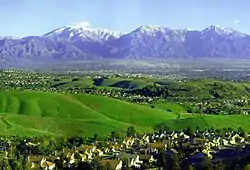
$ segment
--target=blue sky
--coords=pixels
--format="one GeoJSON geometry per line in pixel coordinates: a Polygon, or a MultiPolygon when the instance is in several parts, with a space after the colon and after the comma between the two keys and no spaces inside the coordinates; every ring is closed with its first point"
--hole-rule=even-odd
{"type": "Polygon", "coordinates": [[[0,9],[1,13],[0,22],[0,36],[17,36],[21,37],[29,35],[40,35],[62,26],[82,22],[88,22],[93,27],[101,27],[119,31],[130,31],[142,25],[146,25],[150,24],[155,25],[159,25],[176,28],[185,28],[202,29],[210,25],[218,25],[224,27],[230,27],[246,33],[250,33],[250,0],[0,0],[0,9]]]}

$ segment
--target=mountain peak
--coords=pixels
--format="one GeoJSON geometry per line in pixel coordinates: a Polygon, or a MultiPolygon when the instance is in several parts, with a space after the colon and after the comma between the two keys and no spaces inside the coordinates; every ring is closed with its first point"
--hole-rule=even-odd
{"type": "Polygon", "coordinates": [[[152,33],[162,31],[166,32],[164,31],[168,28],[157,25],[144,25],[139,27],[133,31],[132,32],[148,33],[152,33]]]}
{"type": "Polygon", "coordinates": [[[92,28],[89,23],[83,22],[75,24],[63,26],[48,33],[41,37],[40,36],[32,37],[25,37],[20,41],[1,41],[0,50],[0,58],[9,58],[14,57],[19,58],[29,56],[35,60],[39,59],[48,61],[67,60],[85,60],[101,58],[114,59],[130,58],[133,59],[145,59],[151,57],[161,58],[165,59],[172,58],[205,58],[209,57],[216,58],[245,58],[250,55],[250,36],[236,31],[230,28],[223,28],[216,25],[210,26],[203,30],[190,31],[189,29],[183,29],[163,27],[158,25],[144,25],[125,35],[127,36],[121,36],[122,34],[110,30],[99,28],[92,28]]]}
{"type": "Polygon", "coordinates": [[[43,36],[48,37],[59,37],[69,39],[83,38],[87,40],[91,40],[98,41],[107,40],[111,38],[117,38],[122,35],[122,33],[113,31],[111,30],[100,28],[94,28],[90,27],[90,24],[86,22],[80,22],[82,23],[78,23],[71,25],[67,25],[59,28],[48,33],[43,36]]]}
{"type": "Polygon", "coordinates": [[[221,27],[217,25],[212,25],[208,27],[203,30],[203,32],[211,31],[215,32],[219,34],[228,34],[239,33],[239,32],[231,28],[227,28],[221,27]]]}
{"type": "Polygon", "coordinates": [[[243,33],[242,33],[235,30],[231,28],[224,28],[217,25],[212,25],[206,28],[202,31],[203,34],[209,32],[215,33],[219,35],[223,35],[233,37],[244,37],[248,35],[243,33]]]}
{"type": "Polygon", "coordinates": [[[148,30],[155,30],[162,29],[162,27],[158,25],[143,25],[141,26],[137,29],[148,30]]]}

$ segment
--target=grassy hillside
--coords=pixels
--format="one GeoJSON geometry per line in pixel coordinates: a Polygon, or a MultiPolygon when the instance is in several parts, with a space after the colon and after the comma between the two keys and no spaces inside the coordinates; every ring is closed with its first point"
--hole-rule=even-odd
{"type": "MultiPolygon", "coordinates": [[[[96,84],[97,86],[106,87],[122,88],[129,89],[140,89],[146,86],[147,85],[151,84],[151,82],[149,82],[145,79],[127,79],[115,78],[112,78],[108,79],[103,79],[96,84]]],[[[97,82],[96,80],[95,82],[97,82]]]]}
{"type": "Polygon", "coordinates": [[[147,85],[152,84],[152,82],[144,78],[138,79],[132,79],[126,78],[128,79],[120,78],[98,78],[94,79],[88,78],[75,78],[73,79],[64,79],[56,80],[51,80],[52,87],[63,87],[61,88],[70,87],[89,87],[96,86],[102,88],[115,88],[134,89],[139,89],[144,87],[147,85]]]}
{"type": "Polygon", "coordinates": [[[186,110],[180,106],[171,103],[162,107],[170,108],[169,112],[158,109],[153,109],[147,106],[138,105],[101,96],[97,96],[81,94],[60,94],[52,93],[30,92],[0,92],[0,126],[2,134],[11,135],[42,135],[46,134],[51,135],[77,135],[92,136],[96,133],[100,135],[106,136],[112,131],[126,132],[127,127],[133,125],[140,132],[150,132],[158,125],[164,124],[174,129],[181,129],[189,127],[189,126],[195,128],[198,126],[201,128],[213,127],[217,128],[230,127],[237,128],[240,126],[244,129],[250,131],[250,116],[196,116],[188,114],[177,114],[186,110]]]}
{"type": "Polygon", "coordinates": [[[212,91],[219,94],[220,98],[227,98],[230,96],[238,97],[245,96],[250,93],[250,83],[222,81],[217,80],[213,79],[203,79],[183,81],[178,82],[173,80],[168,80],[152,78],[124,78],[114,77],[112,78],[74,78],[68,79],[50,80],[51,84],[50,87],[56,87],[64,89],[68,87],[75,88],[96,87],[100,89],[104,88],[108,89],[112,89],[116,88],[121,89],[141,89],[148,86],[153,85],[157,87],[162,87],[165,89],[167,89],[171,96],[182,98],[197,97],[205,98],[209,98],[213,97],[212,91]]]}
{"type": "Polygon", "coordinates": [[[187,110],[188,108],[179,104],[171,102],[166,102],[162,103],[155,103],[151,105],[157,109],[164,110],[170,112],[181,114],[181,113],[185,113],[189,112],[187,110]]]}
{"type": "Polygon", "coordinates": [[[192,127],[190,128],[195,129],[198,127],[202,130],[213,127],[213,128],[218,129],[226,128],[230,127],[234,129],[239,129],[237,128],[242,127],[244,130],[249,132],[250,130],[250,116],[238,115],[208,115],[206,116],[184,116],[179,119],[178,119],[167,121],[167,126],[173,129],[179,130],[184,129],[188,127],[192,127]]]}
{"type": "MultiPolygon", "coordinates": [[[[0,92],[0,111],[5,119],[11,126],[11,128],[5,128],[4,133],[7,134],[38,134],[51,133],[60,135],[61,134],[70,134],[92,135],[95,133],[108,134],[113,130],[117,130],[126,131],[127,126],[134,125],[139,130],[152,130],[155,124],[162,123],[169,119],[175,119],[178,115],[152,109],[146,106],[142,106],[113,99],[101,96],[83,95],[67,95],[52,93],[28,92],[0,92]]],[[[4,124],[0,124],[0,127],[4,126],[4,124]]]]}

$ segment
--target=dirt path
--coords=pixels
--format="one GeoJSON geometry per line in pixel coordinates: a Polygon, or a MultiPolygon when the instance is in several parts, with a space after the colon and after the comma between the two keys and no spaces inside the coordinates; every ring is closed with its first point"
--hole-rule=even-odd
{"type": "Polygon", "coordinates": [[[4,116],[0,116],[0,118],[2,121],[7,127],[9,130],[11,128],[11,124],[10,124],[6,121],[4,116]]]}

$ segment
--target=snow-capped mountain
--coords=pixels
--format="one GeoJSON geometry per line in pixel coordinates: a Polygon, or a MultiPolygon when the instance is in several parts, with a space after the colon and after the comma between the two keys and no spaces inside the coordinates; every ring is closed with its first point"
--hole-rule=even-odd
{"type": "Polygon", "coordinates": [[[84,24],[79,24],[75,25],[71,25],[65,26],[62,27],[45,34],[44,37],[69,39],[73,41],[79,39],[83,39],[87,41],[107,41],[112,39],[119,38],[122,34],[123,33],[112,31],[107,29],[97,28],[92,28],[88,25],[84,24]]]}
{"type": "Polygon", "coordinates": [[[81,60],[102,59],[100,58],[110,59],[114,58],[117,59],[130,58],[137,59],[152,58],[150,59],[159,58],[165,59],[172,58],[250,58],[250,36],[246,34],[237,31],[230,28],[224,28],[217,26],[210,26],[202,30],[176,29],[160,26],[151,25],[141,26],[127,33],[121,33],[99,28],[91,28],[87,23],[83,24],[64,26],[47,33],[41,36],[30,36],[19,39],[7,38],[0,39],[0,59],[4,59],[8,58],[11,62],[11,58],[24,58],[39,61],[81,60]]]}
{"type": "Polygon", "coordinates": [[[248,35],[243,33],[242,33],[235,30],[231,28],[224,28],[217,26],[209,26],[209,27],[204,29],[202,32],[202,34],[206,34],[210,33],[220,35],[235,37],[245,37],[248,35]]]}

